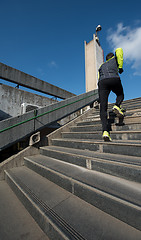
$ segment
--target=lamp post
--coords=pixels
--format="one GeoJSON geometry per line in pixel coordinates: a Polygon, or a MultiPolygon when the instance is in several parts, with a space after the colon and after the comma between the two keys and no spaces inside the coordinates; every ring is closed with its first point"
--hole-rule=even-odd
{"type": "Polygon", "coordinates": [[[97,33],[102,30],[101,24],[100,26],[99,24],[96,28],[96,32],[95,37],[98,44],[100,45],[99,40],[97,33]]]}

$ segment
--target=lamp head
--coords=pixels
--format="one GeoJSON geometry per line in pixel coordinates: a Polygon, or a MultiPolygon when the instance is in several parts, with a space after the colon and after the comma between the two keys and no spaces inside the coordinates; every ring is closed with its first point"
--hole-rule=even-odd
{"type": "Polygon", "coordinates": [[[98,25],[96,28],[96,32],[101,31],[102,28],[101,25],[98,25]]]}

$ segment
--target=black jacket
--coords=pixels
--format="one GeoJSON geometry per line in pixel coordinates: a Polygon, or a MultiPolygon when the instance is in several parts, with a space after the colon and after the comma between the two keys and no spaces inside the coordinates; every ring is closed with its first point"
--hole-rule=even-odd
{"type": "Polygon", "coordinates": [[[118,69],[118,64],[116,59],[117,58],[113,56],[113,57],[109,59],[109,60],[102,64],[100,68],[99,69],[99,81],[104,79],[111,78],[119,78],[118,69]]]}

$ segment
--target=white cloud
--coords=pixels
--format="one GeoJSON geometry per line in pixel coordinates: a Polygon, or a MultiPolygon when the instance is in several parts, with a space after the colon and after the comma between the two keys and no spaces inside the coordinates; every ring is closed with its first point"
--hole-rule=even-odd
{"type": "Polygon", "coordinates": [[[126,26],[124,27],[122,23],[117,24],[117,28],[114,32],[111,28],[110,30],[109,28],[107,40],[112,47],[114,52],[116,48],[121,47],[123,48],[124,54],[124,59],[127,63],[131,63],[131,65],[134,70],[134,74],[137,75],[141,75],[141,27],[136,27],[132,28],[128,26],[126,26]]]}
{"type": "Polygon", "coordinates": [[[50,66],[48,67],[53,67],[57,68],[58,67],[55,61],[51,61],[48,65],[50,66]]]}

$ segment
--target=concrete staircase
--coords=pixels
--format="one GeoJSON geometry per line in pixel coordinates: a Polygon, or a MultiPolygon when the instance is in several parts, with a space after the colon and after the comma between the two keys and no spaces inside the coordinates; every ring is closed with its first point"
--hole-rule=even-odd
{"type": "Polygon", "coordinates": [[[0,193],[3,197],[0,201],[0,212],[5,221],[0,223],[0,239],[5,240],[14,239],[55,239],[53,240],[64,239],[111,240],[141,240],[141,98],[123,102],[123,106],[126,110],[126,115],[123,121],[119,121],[111,111],[113,104],[109,105],[109,126],[112,130],[111,132],[112,142],[104,142],[101,139],[101,126],[98,109],[90,109],[87,117],[84,115],[84,120],[69,123],[66,131],[64,127],[52,134],[48,146],[41,147],[39,155],[24,157],[24,166],[10,169],[5,171],[5,181],[0,181],[0,193]],[[14,238],[13,236],[17,231],[20,222],[24,226],[14,238]],[[7,208],[6,215],[4,215],[3,203],[7,208]],[[5,230],[8,223],[10,228],[9,232],[5,230]],[[26,215],[25,220],[22,216],[26,215]],[[30,229],[29,222],[32,224],[30,229]]]}

